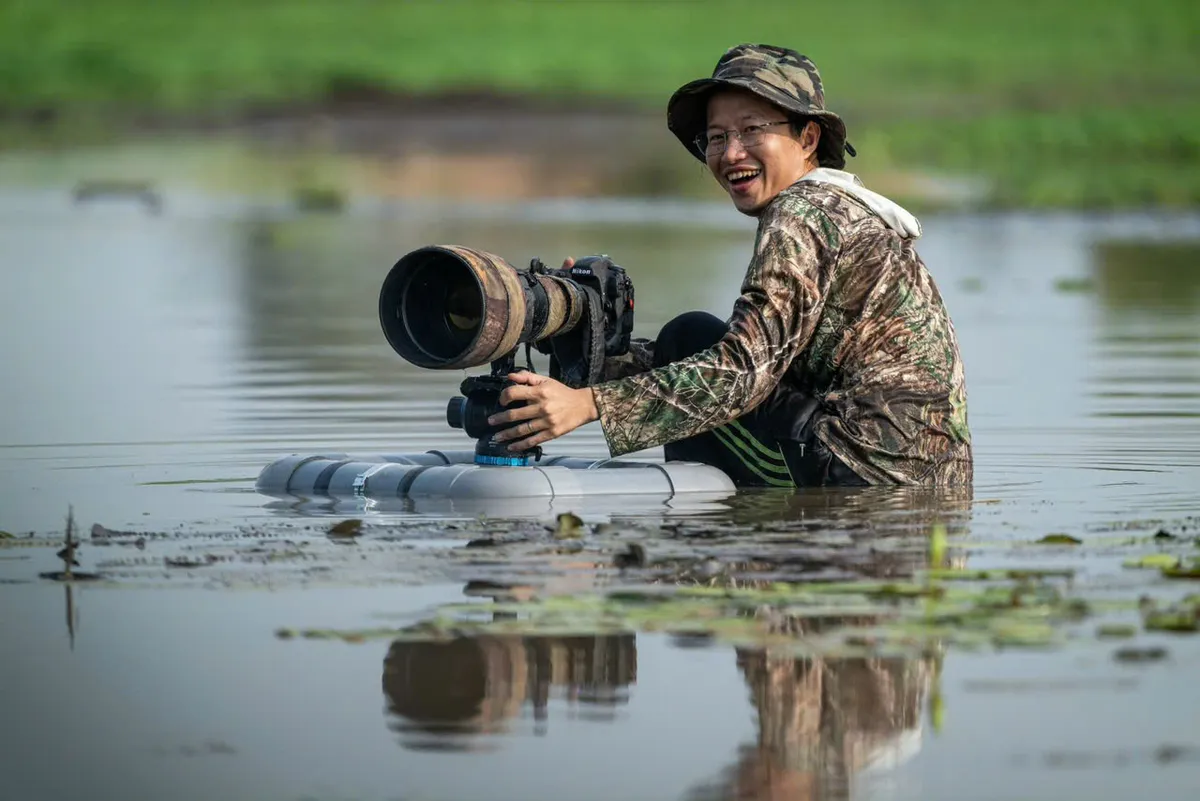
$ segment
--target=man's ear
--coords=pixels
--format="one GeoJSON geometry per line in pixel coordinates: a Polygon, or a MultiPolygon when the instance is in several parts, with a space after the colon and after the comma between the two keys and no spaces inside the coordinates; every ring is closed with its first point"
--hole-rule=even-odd
{"type": "Polygon", "coordinates": [[[821,126],[817,123],[810,120],[806,125],[801,138],[802,147],[808,155],[816,154],[822,132],[821,126]]]}

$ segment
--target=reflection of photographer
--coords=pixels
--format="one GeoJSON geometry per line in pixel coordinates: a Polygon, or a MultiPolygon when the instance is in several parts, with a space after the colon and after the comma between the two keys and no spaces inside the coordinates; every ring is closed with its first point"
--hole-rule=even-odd
{"type": "Polygon", "coordinates": [[[906,760],[919,748],[922,709],[930,684],[930,661],[897,657],[872,659],[801,659],[773,656],[761,651],[738,651],[738,663],[749,687],[758,723],[757,743],[741,749],[738,760],[719,781],[689,796],[693,799],[748,799],[801,801],[805,799],[842,799],[855,797],[856,777],[874,765],[891,767],[906,760]]]}
{"type": "MultiPolygon", "coordinates": [[[[940,668],[941,648],[936,646],[919,658],[901,656],[800,658],[766,649],[737,648],[737,664],[748,687],[757,722],[757,742],[741,747],[736,763],[725,770],[715,782],[704,785],[688,795],[689,801],[739,799],[794,801],[858,797],[854,788],[873,766],[887,770],[909,759],[921,746],[922,711],[940,668]]],[[[804,636],[847,625],[871,625],[872,618],[799,616],[769,611],[768,628],[771,633],[804,636]]]]}

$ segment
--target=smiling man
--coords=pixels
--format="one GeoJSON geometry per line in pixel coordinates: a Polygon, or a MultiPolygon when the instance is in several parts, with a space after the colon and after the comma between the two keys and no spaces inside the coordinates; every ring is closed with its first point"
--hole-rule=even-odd
{"type": "Polygon", "coordinates": [[[965,378],[954,327],[933,279],[914,247],[922,229],[915,216],[844,171],[846,153],[853,154],[842,118],[825,108],[821,77],[812,61],[792,50],[766,45],[739,45],[723,54],[711,77],[686,83],[668,101],[668,127],[693,156],[703,161],[739,211],[758,220],[755,248],[729,320],[691,311],[666,324],[654,342],[639,340],[632,357],[606,364],[607,382],[574,390],[543,376],[518,372],[500,401],[526,400],[529,405],[493,416],[493,423],[521,421],[497,438],[514,441],[514,451],[530,448],[598,418],[613,456],[662,445],[668,460],[699,461],[720,467],[742,486],[782,486],[894,484],[935,486],[971,483],[974,459],[967,422],[965,378]]]}

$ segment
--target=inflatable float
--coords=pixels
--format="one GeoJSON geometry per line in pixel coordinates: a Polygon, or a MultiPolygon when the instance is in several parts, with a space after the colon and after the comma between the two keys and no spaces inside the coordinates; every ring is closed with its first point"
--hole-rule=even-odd
{"type": "Polygon", "coordinates": [[[485,507],[490,500],[581,498],[600,496],[613,500],[631,496],[654,496],[656,500],[688,496],[718,497],[733,494],[737,488],[725,473],[709,465],[685,462],[657,462],[560,456],[550,456],[525,466],[496,466],[475,464],[475,452],[431,450],[421,453],[391,455],[293,454],[275,460],[262,470],[255,484],[258,493],[279,498],[394,501],[401,499],[451,500],[485,507]]]}

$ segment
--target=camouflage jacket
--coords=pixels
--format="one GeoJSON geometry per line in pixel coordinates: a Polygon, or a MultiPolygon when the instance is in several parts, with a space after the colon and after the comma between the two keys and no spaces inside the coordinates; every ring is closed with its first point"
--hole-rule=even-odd
{"type": "Polygon", "coordinates": [[[724,338],[712,348],[686,359],[651,370],[652,343],[641,339],[624,359],[606,364],[606,381],[592,387],[601,423],[612,456],[669,443],[720,427],[749,412],[780,388],[820,400],[812,431],[843,462],[870,483],[941,485],[970,483],[974,469],[967,415],[965,377],[954,329],[937,287],[914,248],[914,238],[897,231],[854,194],[833,185],[802,180],[780,193],[760,215],[754,252],[724,338]]]}

